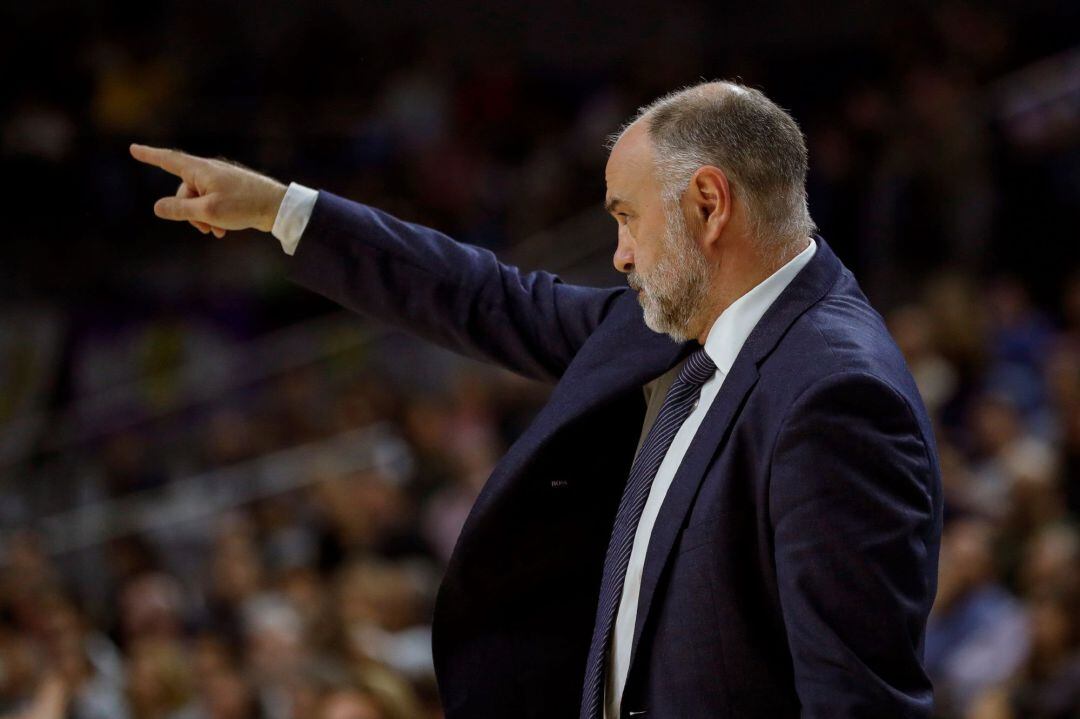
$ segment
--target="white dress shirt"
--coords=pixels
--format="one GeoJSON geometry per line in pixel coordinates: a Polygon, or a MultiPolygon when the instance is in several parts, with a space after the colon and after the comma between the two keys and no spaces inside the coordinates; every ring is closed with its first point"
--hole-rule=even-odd
{"type": "Polygon", "coordinates": [[[303,233],[309,221],[318,196],[317,191],[294,182],[290,184],[280,206],[271,232],[279,241],[286,254],[293,255],[303,233]]]}
{"type": "MultiPolygon", "coordinates": [[[[697,402],[673,439],[658,470],[637,527],[625,578],[608,657],[605,687],[605,719],[617,719],[627,674],[644,562],[652,530],[666,494],[691,442],[745,341],[765,312],[816,252],[816,243],[810,239],[806,248],[767,278],[736,300],[717,317],[709,331],[704,348],[717,367],[716,374],[702,385],[697,402]]],[[[271,231],[288,255],[294,253],[317,200],[318,192],[292,182],[287,191],[271,231]]]]}
{"type": "Polygon", "coordinates": [[[816,242],[809,240],[808,246],[788,262],[725,309],[714,322],[706,338],[704,350],[717,367],[716,373],[702,385],[697,402],[675,436],[665,455],[654,479],[636,530],[610,646],[605,687],[605,719],[618,719],[622,694],[627,676],[636,619],[642,574],[650,536],[664,499],[689,446],[745,341],[764,313],[816,252],[816,242]]]}

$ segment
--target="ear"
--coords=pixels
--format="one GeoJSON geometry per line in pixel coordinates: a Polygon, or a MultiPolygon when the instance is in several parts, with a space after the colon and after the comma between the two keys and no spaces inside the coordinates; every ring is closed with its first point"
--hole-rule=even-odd
{"type": "Polygon", "coordinates": [[[732,215],[732,197],[729,182],[723,170],[715,166],[707,165],[699,168],[694,174],[689,184],[688,197],[703,228],[702,242],[705,248],[718,242],[732,215]]]}

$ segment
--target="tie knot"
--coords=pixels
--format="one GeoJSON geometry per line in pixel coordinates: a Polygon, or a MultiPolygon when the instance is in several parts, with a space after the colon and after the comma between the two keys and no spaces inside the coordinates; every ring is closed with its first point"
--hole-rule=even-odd
{"type": "Polygon", "coordinates": [[[702,347],[690,354],[677,379],[681,382],[699,386],[713,376],[717,369],[715,364],[702,347]]]}

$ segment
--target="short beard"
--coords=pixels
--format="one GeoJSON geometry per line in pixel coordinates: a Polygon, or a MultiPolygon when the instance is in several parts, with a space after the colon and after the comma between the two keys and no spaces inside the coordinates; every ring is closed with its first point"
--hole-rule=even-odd
{"type": "Polygon", "coordinates": [[[666,226],[658,261],[647,277],[643,277],[635,272],[629,273],[628,284],[639,291],[639,300],[643,306],[645,325],[655,332],[666,334],[679,344],[697,336],[697,330],[692,326],[708,295],[709,285],[709,265],[690,235],[682,209],[677,200],[664,199],[666,226]]]}

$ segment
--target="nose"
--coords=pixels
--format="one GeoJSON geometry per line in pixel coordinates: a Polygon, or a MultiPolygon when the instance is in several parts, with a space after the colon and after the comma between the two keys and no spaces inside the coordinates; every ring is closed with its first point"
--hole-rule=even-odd
{"type": "Polygon", "coordinates": [[[630,242],[624,238],[624,233],[620,230],[618,244],[613,257],[613,264],[616,270],[624,274],[631,273],[634,269],[634,258],[633,249],[630,242]]]}

